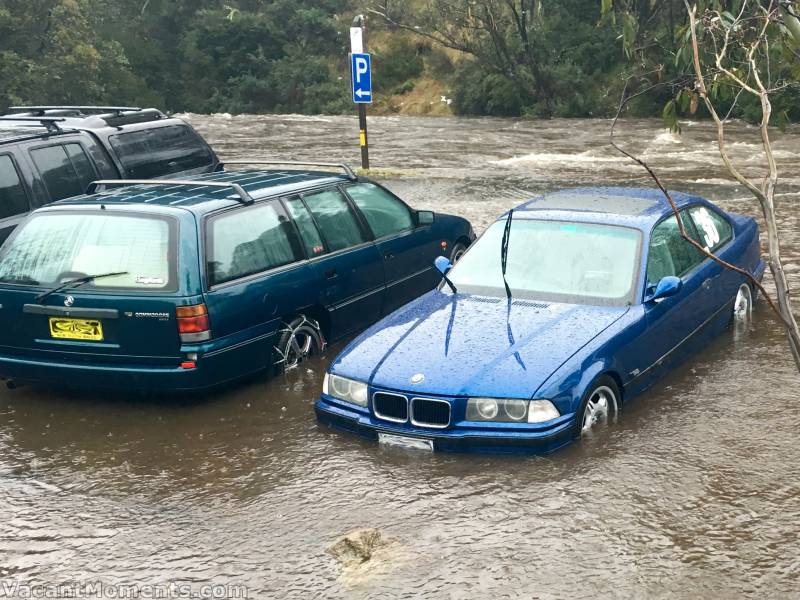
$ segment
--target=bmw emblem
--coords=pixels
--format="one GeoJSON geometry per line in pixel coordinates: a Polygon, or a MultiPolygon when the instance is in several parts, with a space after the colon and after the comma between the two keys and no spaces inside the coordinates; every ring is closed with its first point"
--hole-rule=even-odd
{"type": "Polygon", "coordinates": [[[64,305],[65,307],[69,307],[73,306],[75,300],[73,296],[69,295],[64,299],[64,305]]]}
{"type": "Polygon", "coordinates": [[[416,373],[418,374],[413,375],[410,380],[412,384],[417,384],[421,383],[425,380],[425,376],[421,373],[416,373]]]}

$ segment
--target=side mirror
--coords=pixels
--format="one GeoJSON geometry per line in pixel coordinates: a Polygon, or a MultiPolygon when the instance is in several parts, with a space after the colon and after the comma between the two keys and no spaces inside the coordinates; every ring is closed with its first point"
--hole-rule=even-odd
{"type": "Polygon", "coordinates": [[[681,290],[683,282],[678,276],[665,276],[657,284],[654,292],[650,297],[646,298],[646,302],[651,302],[672,296],[676,294],[681,290]]]}
{"type": "Polygon", "coordinates": [[[435,259],[434,264],[435,268],[444,276],[446,275],[453,266],[451,262],[447,257],[443,256],[439,256],[435,259]]]}
{"type": "Polygon", "coordinates": [[[430,225],[434,222],[435,218],[435,214],[431,211],[417,211],[416,215],[417,217],[417,226],[425,226],[430,225]]]}

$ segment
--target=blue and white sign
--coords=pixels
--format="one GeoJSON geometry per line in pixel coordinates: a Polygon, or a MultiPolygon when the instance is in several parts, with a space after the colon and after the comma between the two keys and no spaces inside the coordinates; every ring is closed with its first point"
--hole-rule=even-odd
{"type": "Polygon", "coordinates": [[[371,61],[370,53],[353,53],[351,56],[351,73],[353,97],[353,101],[358,104],[372,103],[371,61]]]}

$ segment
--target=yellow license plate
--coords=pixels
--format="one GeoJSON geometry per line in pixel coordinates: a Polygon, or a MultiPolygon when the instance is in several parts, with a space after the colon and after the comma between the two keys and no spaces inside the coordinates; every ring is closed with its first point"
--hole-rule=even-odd
{"type": "Polygon", "coordinates": [[[103,341],[103,336],[102,323],[98,320],[51,317],[49,321],[51,337],[56,338],[95,341],[103,341]]]}

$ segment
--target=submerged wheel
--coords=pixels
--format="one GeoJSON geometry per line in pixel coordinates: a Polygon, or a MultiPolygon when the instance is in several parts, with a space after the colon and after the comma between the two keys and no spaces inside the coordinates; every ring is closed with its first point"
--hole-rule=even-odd
{"type": "Polygon", "coordinates": [[[751,288],[748,284],[742,284],[738,290],[733,309],[733,317],[736,322],[749,322],[752,316],[753,302],[753,296],[751,288]]]}
{"type": "Polygon", "coordinates": [[[463,256],[467,249],[467,246],[462,243],[458,242],[453,247],[450,258],[452,264],[455,264],[463,256]]]}
{"type": "Polygon", "coordinates": [[[288,321],[284,322],[279,340],[274,349],[273,362],[275,372],[279,373],[294,369],[314,354],[322,351],[326,345],[318,323],[302,314],[288,321]]]}
{"type": "Polygon", "coordinates": [[[586,436],[616,421],[618,415],[620,394],[615,381],[606,375],[598,379],[591,387],[584,399],[581,412],[579,410],[577,426],[580,436],[586,436]]]}

